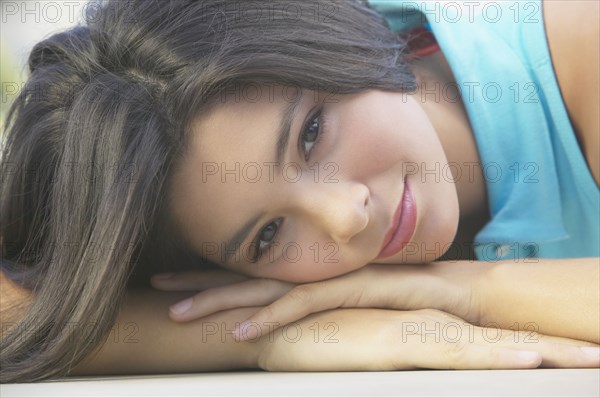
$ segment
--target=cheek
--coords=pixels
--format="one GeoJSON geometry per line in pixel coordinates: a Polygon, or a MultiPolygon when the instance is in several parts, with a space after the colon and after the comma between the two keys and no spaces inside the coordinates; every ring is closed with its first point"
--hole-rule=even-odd
{"type": "Polygon", "coordinates": [[[437,160],[441,153],[441,144],[427,116],[420,106],[408,95],[379,93],[366,96],[359,100],[349,102],[339,109],[334,120],[335,141],[334,148],[330,152],[331,158],[345,167],[350,167],[354,177],[366,177],[384,173],[399,162],[416,162],[437,160]]]}
{"type": "Polygon", "coordinates": [[[386,120],[380,112],[358,112],[351,107],[340,113],[336,121],[335,132],[335,141],[333,150],[328,153],[332,160],[350,172],[355,178],[370,176],[384,172],[402,156],[401,150],[401,142],[398,132],[398,127],[390,120],[386,120]]]}

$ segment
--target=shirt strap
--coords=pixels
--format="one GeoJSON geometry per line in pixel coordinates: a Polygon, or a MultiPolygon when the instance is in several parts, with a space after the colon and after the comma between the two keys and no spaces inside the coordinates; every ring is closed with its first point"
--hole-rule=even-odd
{"type": "Polygon", "coordinates": [[[407,43],[409,51],[408,58],[411,59],[417,59],[426,57],[440,50],[440,48],[435,37],[431,31],[427,23],[425,25],[407,32],[407,43]]]}

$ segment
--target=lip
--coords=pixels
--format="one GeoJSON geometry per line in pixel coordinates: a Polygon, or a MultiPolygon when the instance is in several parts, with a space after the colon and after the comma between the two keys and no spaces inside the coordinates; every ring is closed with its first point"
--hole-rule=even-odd
{"type": "Polygon", "coordinates": [[[377,259],[388,257],[400,252],[409,242],[413,235],[416,225],[416,217],[417,211],[416,204],[409,185],[407,178],[405,178],[404,190],[401,201],[398,206],[394,214],[391,228],[385,235],[380,253],[378,254],[377,259]]]}

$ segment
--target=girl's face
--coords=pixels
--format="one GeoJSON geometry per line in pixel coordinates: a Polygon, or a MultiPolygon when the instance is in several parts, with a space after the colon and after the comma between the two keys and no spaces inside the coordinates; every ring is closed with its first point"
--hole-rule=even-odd
{"type": "Polygon", "coordinates": [[[229,95],[215,110],[195,121],[190,146],[174,182],[172,212],[188,243],[197,253],[232,270],[253,276],[296,282],[307,282],[331,278],[359,268],[369,263],[421,263],[431,261],[442,255],[454,238],[458,225],[459,211],[456,188],[451,179],[440,177],[440,171],[447,162],[441,143],[424,110],[410,94],[372,91],[348,95],[334,95],[292,88],[264,86],[260,97],[257,90],[229,95]],[[410,187],[416,206],[416,225],[407,245],[400,252],[380,254],[405,190],[405,180],[410,187]]]}

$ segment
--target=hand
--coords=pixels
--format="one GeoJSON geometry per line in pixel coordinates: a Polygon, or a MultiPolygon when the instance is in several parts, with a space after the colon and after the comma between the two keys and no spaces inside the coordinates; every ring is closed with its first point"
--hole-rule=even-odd
{"type": "Polygon", "coordinates": [[[265,278],[249,279],[249,277],[223,269],[216,270],[190,271],[154,275],[151,279],[151,285],[158,290],[169,291],[189,291],[200,290],[201,292],[170,307],[169,315],[172,320],[180,322],[191,321],[223,310],[244,307],[263,306],[271,303],[286,293],[296,284],[265,278]],[[175,308],[183,304],[183,308],[190,307],[185,313],[181,313],[175,308]]]}
{"type": "MultiPolygon", "coordinates": [[[[302,318],[309,314],[333,308],[352,307],[402,309],[406,310],[432,308],[452,313],[470,322],[477,323],[479,317],[477,299],[480,294],[474,292],[476,283],[487,268],[481,263],[476,267],[469,263],[434,263],[423,265],[385,265],[371,264],[353,272],[327,280],[295,286],[294,284],[271,279],[253,279],[226,286],[205,290],[186,300],[189,308],[185,313],[170,312],[171,319],[182,322],[189,321],[220,311],[233,308],[255,306],[267,306],[246,321],[259,323],[274,322],[282,326],[302,318]]],[[[199,289],[206,285],[204,274],[196,272],[195,274],[177,275],[167,280],[151,280],[154,287],[163,290],[183,290],[195,287],[199,289]]],[[[254,329],[242,337],[251,338],[260,336],[261,330],[254,329]]]]}
{"type": "Polygon", "coordinates": [[[532,332],[508,330],[473,326],[461,319],[437,310],[404,311],[371,309],[339,309],[313,314],[290,326],[269,331],[269,325],[261,325],[266,329],[263,337],[257,340],[255,344],[261,344],[258,356],[258,367],[271,371],[379,371],[424,368],[439,369],[514,369],[544,367],[599,367],[598,346],[586,342],[565,338],[546,336],[532,332]],[[595,349],[595,354],[586,354],[580,347],[595,349]]]}
{"type": "MultiPolygon", "coordinates": [[[[261,325],[263,337],[249,340],[246,344],[257,344],[257,366],[265,370],[282,371],[343,371],[392,370],[422,368],[449,369],[510,369],[544,367],[599,367],[598,350],[596,345],[577,340],[547,336],[526,331],[516,331],[474,326],[457,317],[436,310],[402,311],[374,309],[337,309],[312,314],[287,327],[276,327],[272,324],[251,323],[241,330],[243,335],[261,325]],[[534,351],[533,358],[528,360],[518,357],[517,351],[534,351]],[[585,354],[579,347],[596,348],[596,354],[585,354]],[[295,337],[299,326],[299,340],[295,337]]],[[[175,274],[169,283],[157,283],[165,290],[189,290],[208,288],[216,292],[223,291],[217,287],[239,280],[240,276],[224,270],[220,272],[197,271],[175,274]]],[[[278,286],[285,292],[293,288],[293,284],[264,279],[253,281],[273,289],[278,286]]],[[[215,309],[221,305],[220,299],[211,304],[215,309]]]]}

